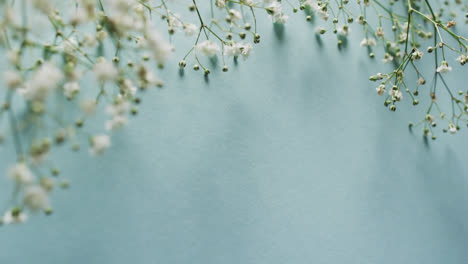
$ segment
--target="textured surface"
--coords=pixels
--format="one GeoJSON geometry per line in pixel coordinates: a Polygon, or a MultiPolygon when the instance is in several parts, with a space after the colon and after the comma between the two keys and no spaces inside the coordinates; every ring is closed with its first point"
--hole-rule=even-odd
{"type": "MultiPolygon", "coordinates": [[[[314,35],[314,26],[305,23],[302,16],[295,15],[284,29],[274,28],[264,20],[262,42],[251,59],[232,67],[227,75],[216,69],[207,82],[201,74],[189,70],[181,77],[175,66],[168,67],[162,76],[167,82],[166,89],[150,92],[142,107],[140,116],[132,121],[132,126],[115,135],[112,151],[99,159],[86,159],[87,154],[68,154],[56,159],[62,163],[62,172],[73,181],[71,190],[54,193],[55,214],[50,217],[35,216],[26,225],[2,227],[0,231],[0,263],[85,263],[89,264],[168,263],[278,264],[283,263],[377,263],[381,264],[406,263],[468,263],[468,212],[466,151],[468,144],[466,130],[455,136],[439,136],[438,142],[425,143],[419,130],[409,133],[407,123],[423,116],[424,108],[420,106],[418,115],[408,115],[409,103],[405,103],[396,113],[389,113],[366,78],[380,69],[381,65],[367,59],[365,50],[359,48],[360,34],[356,26],[347,48],[338,52],[332,35],[319,42],[314,35]]],[[[1,200],[6,200],[11,185],[2,177],[0,190],[1,200]]],[[[0,153],[2,169],[12,158],[4,151],[0,153]]],[[[461,75],[461,70],[453,70],[452,75],[461,75]]],[[[174,55],[173,66],[179,57],[174,55]]]]}

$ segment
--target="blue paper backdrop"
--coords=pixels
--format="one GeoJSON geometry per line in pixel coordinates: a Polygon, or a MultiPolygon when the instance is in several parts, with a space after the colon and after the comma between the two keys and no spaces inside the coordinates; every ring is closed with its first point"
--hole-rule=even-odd
{"type": "MultiPolygon", "coordinates": [[[[230,65],[230,72],[225,74],[215,69],[207,82],[201,73],[188,70],[180,76],[176,64],[185,50],[179,49],[161,76],[166,82],[166,89],[149,91],[138,118],[131,120],[131,126],[113,137],[113,148],[103,157],[88,160],[87,153],[58,155],[53,159],[62,165],[63,177],[71,179],[72,187],[66,191],[57,190],[53,196],[55,213],[51,217],[33,216],[26,225],[1,227],[0,232],[0,263],[60,263],[79,264],[178,263],[269,264],[296,263],[352,264],[434,263],[468,263],[468,225],[467,132],[463,130],[455,136],[440,136],[436,142],[424,143],[420,129],[410,134],[407,124],[424,116],[424,105],[418,106],[418,113],[407,112],[412,108],[408,99],[394,114],[383,107],[383,98],[376,96],[373,84],[366,81],[369,75],[385,69],[381,64],[367,59],[366,51],[358,46],[362,36],[355,24],[347,48],[339,51],[333,35],[316,40],[313,25],[306,23],[302,15],[294,15],[284,29],[274,27],[265,19],[259,22],[264,31],[261,43],[248,61],[230,65]]],[[[457,67],[450,75],[460,77],[450,82],[453,88],[464,85],[463,71],[457,67]]],[[[11,184],[2,176],[0,191],[3,201],[8,197],[11,184]]],[[[6,149],[0,153],[2,170],[13,158],[6,149]]]]}

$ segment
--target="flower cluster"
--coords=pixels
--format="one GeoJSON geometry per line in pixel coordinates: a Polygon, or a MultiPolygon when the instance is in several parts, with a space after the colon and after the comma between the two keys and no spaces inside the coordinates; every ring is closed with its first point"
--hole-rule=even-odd
{"type": "Polygon", "coordinates": [[[415,106],[419,104],[417,97],[421,90],[429,94],[429,108],[420,124],[424,126],[424,134],[435,138],[433,131],[438,119],[449,121],[443,130],[455,134],[468,113],[468,91],[452,92],[443,78],[452,70],[453,63],[464,65],[468,59],[466,38],[456,33],[455,15],[468,11],[468,6],[461,1],[415,0],[382,2],[378,0],[336,1],[314,0],[237,0],[187,0],[186,4],[168,0],[74,0],[70,1],[48,0],[14,1],[0,0],[0,51],[6,60],[0,86],[5,95],[5,100],[0,107],[0,144],[6,139],[11,141],[15,151],[16,162],[6,169],[6,174],[13,184],[12,198],[0,219],[4,224],[25,222],[28,214],[41,211],[49,214],[53,211],[49,195],[57,184],[63,188],[68,188],[68,180],[59,178],[60,172],[49,159],[50,154],[57,146],[65,145],[78,152],[85,145],[91,156],[102,155],[111,145],[110,133],[125,126],[137,112],[146,90],[164,86],[157,73],[176,47],[169,40],[173,34],[182,34],[192,45],[178,63],[182,71],[190,64],[192,69],[208,76],[211,71],[204,59],[222,58],[222,72],[229,72],[225,59],[248,58],[261,38],[257,28],[257,15],[266,15],[276,24],[287,23],[289,9],[293,14],[303,10],[306,21],[314,21],[314,17],[319,18],[321,25],[316,28],[316,35],[331,33],[336,35],[338,47],[344,46],[351,31],[350,24],[359,23],[365,35],[359,45],[368,50],[370,58],[375,59],[381,47],[381,61],[395,67],[390,73],[378,73],[370,77],[371,81],[378,82],[377,94],[386,97],[384,105],[394,112],[398,103],[408,96],[415,106]],[[434,71],[430,88],[423,89],[426,80],[417,63],[429,54],[434,57],[434,71]],[[438,92],[448,92],[453,114],[446,116],[437,102],[438,92]],[[99,131],[94,131],[87,125],[103,111],[106,118],[99,131]],[[416,76],[417,82],[409,84],[411,76],[416,76]],[[444,86],[442,91],[435,89],[440,85],[444,86]]]}
{"type": "MultiPolygon", "coordinates": [[[[385,7],[376,0],[363,2],[363,9],[372,8],[383,11],[378,14],[379,26],[375,28],[371,27],[369,23],[364,23],[364,30],[371,39],[377,38],[381,41],[385,56],[382,60],[385,63],[393,63],[394,71],[385,74],[379,73],[370,77],[371,81],[380,82],[376,89],[378,95],[385,96],[384,106],[396,112],[397,104],[403,100],[403,94],[407,94],[414,106],[419,106],[418,96],[422,93],[427,94],[429,102],[423,119],[416,124],[410,123],[410,128],[422,125],[424,136],[430,136],[434,141],[436,138],[435,127],[442,122],[442,132],[456,133],[460,129],[463,122],[468,126],[468,90],[455,92],[450,88],[445,80],[452,69],[452,64],[459,64],[463,66],[466,62],[468,51],[468,38],[455,33],[457,15],[462,11],[467,20],[468,6],[460,1],[450,2],[446,1],[436,10],[434,1],[405,1],[398,11],[385,7]],[[420,68],[422,57],[431,56],[434,64],[432,74],[424,74],[420,68]],[[443,109],[445,104],[438,101],[439,94],[443,98],[448,97],[451,107],[451,113],[447,115],[443,109]],[[392,31],[386,34],[384,21],[388,23],[387,27],[392,31]],[[446,12],[451,8],[454,12],[446,12]],[[410,79],[416,76],[416,81],[410,79]],[[431,76],[430,79],[424,76],[431,76]],[[441,85],[441,89],[436,89],[441,85]]],[[[361,44],[368,44],[365,38],[361,44]]],[[[371,50],[370,57],[375,56],[371,50]]],[[[366,22],[366,16],[361,19],[366,22]]]]}
{"type": "Polygon", "coordinates": [[[58,146],[65,145],[78,152],[87,143],[90,155],[102,155],[111,144],[109,133],[126,125],[130,116],[138,114],[138,105],[145,90],[163,85],[152,66],[154,60],[162,66],[173,50],[173,46],[158,31],[145,6],[150,1],[126,0],[78,0],[65,3],[51,0],[34,0],[30,1],[0,1],[0,47],[7,59],[1,87],[6,96],[0,111],[0,124],[8,125],[9,129],[0,130],[0,138],[7,138],[9,130],[16,155],[16,163],[6,170],[7,175],[14,185],[11,202],[6,209],[0,223],[18,223],[26,220],[27,214],[42,211],[49,215],[52,211],[49,194],[57,184],[65,189],[68,185],[67,179],[58,179],[59,171],[49,158],[51,152],[58,146]],[[98,133],[87,130],[87,125],[102,108],[106,109],[107,119],[98,133]],[[49,29],[35,28],[36,23],[46,23],[49,29]]]}

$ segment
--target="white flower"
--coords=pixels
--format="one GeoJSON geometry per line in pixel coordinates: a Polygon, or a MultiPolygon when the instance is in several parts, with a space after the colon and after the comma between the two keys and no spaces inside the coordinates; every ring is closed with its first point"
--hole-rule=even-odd
{"type": "Polygon", "coordinates": [[[440,73],[446,73],[451,71],[452,69],[452,67],[447,65],[449,64],[445,61],[442,61],[439,67],[437,67],[436,71],[440,73]]]}
{"type": "Polygon", "coordinates": [[[381,73],[376,73],[378,74],[369,77],[369,80],[373,81],[382,80],[384,77],[385,76],[381,73]]]}
{"type": "Polygon", "coordinates": [[[80,87],[78,83],[79,82],[67,82],[69,83],[65,83],[63,89],[64,87],[64,93],[67,98],[71,99],[80,91],[80,87]]]}
{"type": "Polygon", "coordinates": [[[389,53],[385,53],[384,58],[382,60],[384,63],[388,63],[392,61],[393,61],[393,55],[392,57],[389,53]]]}
{"type": "Polygon", "coordinates": [[[241,49],[241,53],[244,59],[248,58],[251,53],[253,49],[253,47],[251,43],[246,43],[248,44],[244,44],[241,49]]]}
{"type": "Polygon", "coordinates": [[[431,124],[432,122],[433,124],[434,118],[435,117],[429,114],[427,114],[425,118],[426,121],[431,124]]]}
{"type": "Polygon", "coordinates": [[[377,94],[381,96],[382,95],[385,93],[386,89],[385,85],[383,84],[380,85],[376,88],[377,94]]]}
{"type": "Polygon", "coordinates": [[[130,107],[130,103],[119,98],[114,104],[108,106],[106,110],[107,113],[114,116],[115,115],[122,115],[127,113],[130,107]]]}
{"type": "Polygon", "coordinates": [[[411,55],[411,58],[414,60],[420,60],[422,58],[423,54],[423,52],[420,52],[422,51],[416,49],[411,55]]]}
{"type": "Polygon", "coordinates": [[[220,49],[218,45],[215,43],[209,40],[207,40],[203,42],[198,44],[197,46],[197,50],[199,50],[202,54],[206,56],[211,57],[215,55],[219,52],[220,49]]]}
{"type": "Polygon", "coordinates": [[[225,7],[226,3],[226,1],[224,0],[216,0],[216,6],[221,9],[225,7]]]}
{"type": "Polygon", "coordinates": [[[376,44],[376,40],[373,38],[365,38],[361,41],[360,45],[361,47],[366,46],[375,46],[376,44]]]}
{"type": "Polygon", "coordinates": [[[382,27],[378,27],[376,30],[376,36],[382,38],[384,37],[385,33],[383,28],[382,27]]]}
{"type": "Polygon", "coordinates": [[[43,100],[50,91],[57,87],[57,86],[63,77],[61,70],[51,63],[46,62],[41,65],[34,75],[32,79],[27,82],[21,90],[21,91],[27,99],[34,100],[43,100]]]}
{"type": "Polygon", "coordinates": [[[277,2],[279,1],[274,1],[267,7],[266,8],[267,13],[274,17],[282,12],[282,8],[281,3],[277,2]]]}
{"type": "Polygon", "coordinates": [[[103,57],[100,57],[94,66],[93,71],[96,76],[97,79],[102,82],[106,81],[110,81],[116,79],[118,74],[118,72],[114,65],[103,57]]]}
{"type": "Polygon", "coordinates": [[[131,80],[127,79],[125,79],[121,85],[120,88],[121,88],[121,92],[126,95],[135,95],[137,91],[137,87],[133,84],[131,80]]]}
{"type": "Polygon", "coordinates": [[[240,12],[234,9],[230,9],[229,12],[229,17],[233,20],[238,20],[242,19],[242,16],[240,12]]]}
{"type": "Polygon", "coordinates": [[[409,35],[405,32],[401,32],[399,36],[400,43],[401,42],[403,42],[407,40],[408,36],[409,35]]]}
{"type": "Polygon", "coordinates": [[[180,15],[176,13],[169,15],[168,20],[169,27],[174,28],[178,28],[182,26],[182,23],[180,19],[180,15]]]}
{"type": "Polygon", "coordinates": [[[198,28],[197,27],[195,24],[188,23],[184,25],[184,32],[186,36],[191,36],[195,34],[198,28]]]}
{"type": "Polygon", "coordinates": [[[449,129],[450,133],[454,134],[458,131],[457,130],[456,126],[452,123],[449,124],[449,129]]]}
{"type": "Polygon", "coordinates": [[[126,116],[128,111],[130,107],[130,103],[126,101],[122,100],[122,98],[118,97],[115,103],[107,107],[107,113],[111,115],[111,119],[107,121],[106,122],[105,126],[107,130],[115,130],[124,126],[128,123],[128,120],[126,116]]]}
{"type": "Polygon", "coordinates": [[[317,34],[324,34],[326,31],[326,29],[321,26],[317,26],[315,30],[317,34]]]}
{"type": "Polygon", "coordinates": [[[400,101],[403,98],[402,93],[399,89],[391,89],[390,88],[389,93],[396,101],[400,101]]]}
{"type": "Polygon", "coordinates": [[[462,65],[464,65],[467,61],[467,56],[465,54],[461,54],[456,60],[462,65]]]}
{"type": "Polygon", "coordinates": [[[285,24],[287,20],[290,17],[284,14],[282,14],[280,15],[275,17],[275,21],[274,22],[281,24],[285,24]]]}
{"type": "Polygon", "coordinates": [[[133,30],[135,27],[135,19],[127,11],[123,12],[117,12],[112,14],[109,18],[112,22],[115,27],[115,30],[119,32],[120,34],[124,34],[129,31],[133,30]]]}
{"type": "Polygon", "coordinates": [[[144,15],[145,9],[144,5],[143,5],[140,3],[136,4],[133,7],[134,12],[138,14],[139,15],[144,15]]]}
{"type": "Polygon", "coordinates": [[[8,88],[12,89],[16,88],[21,85],[22,81],[22,79],[20,74],[18,71],[14,71],[10,70],[11,71],[5,71],[3,74],[4,81],[8,88]]]}
{"type": "Polygon", "coordinates": [[[238,49],[236,44],[232,44],[234,45],[226,46],[225,45],[224,50],[223,54],[226,56],[238,56],[240,54],[240,50],[238,49]]]}
{"type": "Polygon", "coordinates": [[[63,41],[61,48],[64,52],[70,55],[74,53],[77,50],[78,44],[77,40],[73,37],[71,37],[63,41]]]}
{"type": "Polygon", "coordinates": [[[164,63],[164,61],[168,58],[171,53],[173,49],[173,48],[169,43],[165,41],[159,33],[159,32],[153,29],[154,30],[148,30],[146,33],[146,47],[150,49],[153,53],[153,56],[158,63],[164,63]]]}
{"type": "Polygon", "coordinates": [[[424,78],[423,77],[419,77],[417,82],[419,86],[420,85],[424,85],[426,82],[424,78]]]}
{"type": "Polygon", "coordinates": [[[100,134],[100,135],[93,136],[91,139],[91,145],[90,154],[95,155],[99,155],[103,154],[105,150],[109,148],[111,144],[110,138],[109,136],[104,134],[100,134]]]}
{"type": "Polygon", "coordinates": [[[344,36],[348,36],[350,31],[351,31],[348,25],[343,25],[343,26],[338,28],[338,33],[344,36]]]}
{"type": "Polygon", "coordinates": [[[96,35],[96,39],[100,41],[102,41],[107,38],[108,35],[106,31],[102,30],[98,30],[100,31],[97,31],[96,35]]]}
{"type": "Polygon", "coordinates": [[[49,200],[47,194],[47,193],[41,186],[33,185],[34,186],[29,186],[25,189],[23,197],[23,201],[24,205],[32,211],[36,211],[47,208],[49,205],[49,200]]]}
{"type": "Polygon", "coordinates": [[[33,182],[35,177],[33,173],[30,170],[25,163],[18,163],[9,168],[7,174],[9,178],[19,184],[28,184],[33,182]]]}
{"type": "Polygon", "coordinates": [[[326,11],[322,9],[317,5],[317,13],[320,17],[322,20],[327,21],[329,17],[329,13],[326,11]]]}
{"type": "Polygon", "coordinates": [[[281,3],[275,0],[276,1],[269,1],[267,2],[272,2],[270,5],[265,8],[265,9],[267,12],[272,18],[273,22],[277,23],[281,23],[281,24],[285,23],[288,18],[288,16],[283,13],[281,3]]]}
{"type": "Polygon", "coordinates": [[[113,116],[111,120],[106,121],[105,126],[106,129],[109,130],[109,131],[118,129],[124,126],[128,123],[128,119],[126,116],[120,115],[115,115],[117,116],[113,116]]]}
{"type": "Polygon", "coordinates": [[[24,213],[20,211],[13,213],[13,210],[10,210],[6,212],[3,217],[2,220],[4,224],[12,224],[23,223],[26,221],[27,217],[28,216],[24,213]]]}
{"type": "Polygon", "coordinates": [[[227,56],[237,56],[242,55],[244,59],[248,58],[253,48],[251,43],[244,44],[240,43],[233,43],[233,44],[229,46],[225,46],[224,51],[224,55],[227,56]]]}

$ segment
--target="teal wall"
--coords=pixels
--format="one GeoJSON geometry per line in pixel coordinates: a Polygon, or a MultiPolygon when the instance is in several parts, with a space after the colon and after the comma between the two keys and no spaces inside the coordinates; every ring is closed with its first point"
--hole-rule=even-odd
{"type": "MultiPolygon", "coordinates": [[[[452,136],[439,133],[437,142],[424,142],[421,129],[410,133],[407,124],[424,116],[424,103],[414,109],[407,99],[394,114],[383,107],[383,98],[376,96],[373,84],[366,81],[369,75],[385,69],[380,63],[369,60],[359,45],[362,35],[355,24],[347,48],[338,52],[334,36],[326,36],[318,42],[314,34],[314,26],[306,23],[302,15],[294,15],[284,29],[273,28],[266,19],[260,22],[264,32],[261,43],[248,61],[230,66],[231,71],[225,74],[215,69],[207,81],[201,73],[189,70],[181,77],[175,64],[185,50],[181,48],[161,76],[166,82],[166,89],[149,91],[137,119],[131,120],[131,126],[115,135],[111,151],[101,158],[87,158],[87,153],[71,154],[65,149],[53,158],[61,164],[63,175],[71,180],[73,186],[67,191],[57,190],[53,197],[54,214],[49,217],[39,215],[31,217],[26,225],[0,227],[0,263],[28,264],[32,263],[111,264],[145,263],[262,264],[305,263],[392,264],[396,263],[455,264],[468,263],[468,196],[467,131],[452,136]]],[[[6,201],[11,185],[3,176],[0,180],[0,199],[6,201]]],[[[458,66],[451,74],[454,89],[466,80],[458,66]]],[[[0,153],[1,170],[13,157],[6,149],[0,153]]]]}

